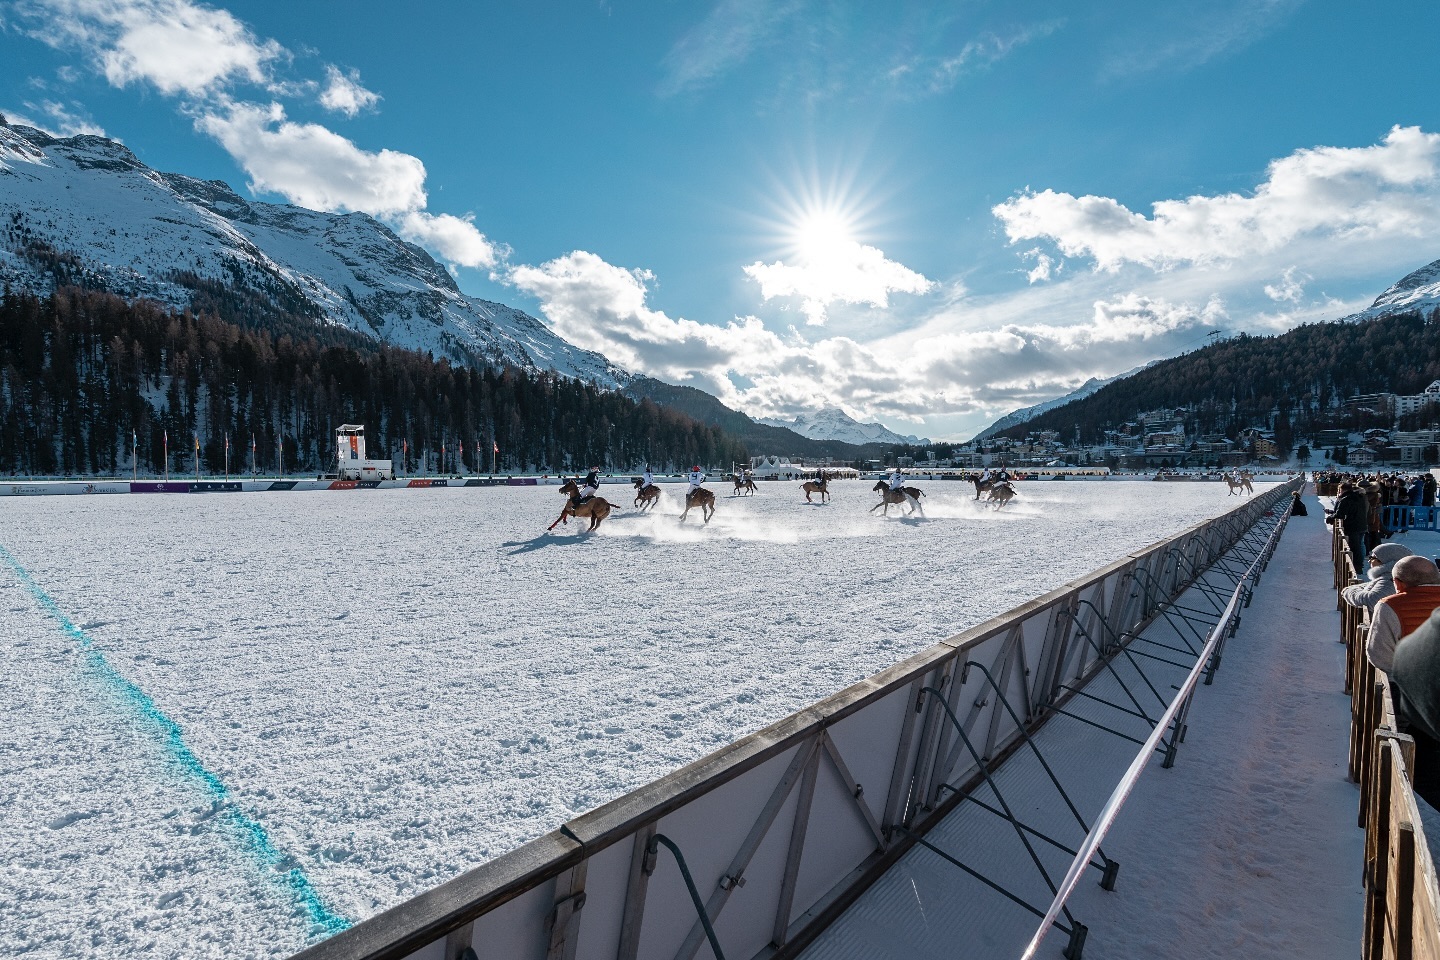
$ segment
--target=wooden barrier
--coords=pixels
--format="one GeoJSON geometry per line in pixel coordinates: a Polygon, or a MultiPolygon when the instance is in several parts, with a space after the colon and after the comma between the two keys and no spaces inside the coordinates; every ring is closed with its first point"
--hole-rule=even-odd
{"type": "MultiPolygon", "coordinates": [[[[1366,890],[1362,950],[1363,960],[1440,960],[1440,890],[1410,780],[1415,761],[1414,739],[1400,732],[1388,677],[1368,660],[1365,648],[1368,631],[1364,611],[1337,597],[1342,615],[1342,639],[1346,646],[1346,691],[1352,698],[1349,768],[1351,778],[1359,785],[1358,825],[1367,831],[1363,880],[1366,890]]],[[[1335,530],[1332,550],[1337,590],[1349,583],[1355,574],[1352,557],[1342,531],[1335,530]]]]}

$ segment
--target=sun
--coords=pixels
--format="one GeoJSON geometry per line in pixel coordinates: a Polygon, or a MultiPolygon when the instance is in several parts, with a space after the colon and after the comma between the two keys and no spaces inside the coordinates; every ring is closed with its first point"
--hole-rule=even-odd
{"type": "Polygon", "coordinates": [[[793,242],[800,259],[805,265],[817,266],[833,262],[844,251],[853,248],[856,243],[855,226],[852,220],[838,209],[810,209],[801,213],[793,226],[793,242]]]}

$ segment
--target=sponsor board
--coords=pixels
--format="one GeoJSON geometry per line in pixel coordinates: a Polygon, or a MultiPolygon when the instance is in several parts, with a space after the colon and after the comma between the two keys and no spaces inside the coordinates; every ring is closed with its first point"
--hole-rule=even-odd
{"type": "Polygon", "coordinates": [[[267,491],[289,491],[294,489],[297,485],[297,481],[273,481],[268,486],[267,491]]]}
{"type": "Polygon", "coordinates": [[[413,488],[444,487],[448,486],[448,478],[426,478],[422,479],[413,479],[408,482],[407,486],[413,488]]]}
{"type": "Polygon", "coordinates": [[[525,477],[517,478],[513,477],[506,480],[507,485],[514,486],[531,486],[539,484],[539,479],[531,477],[525,477]]]}
{"type": "Polygon", "coordinates": [[[162,493],[190,493],[191,484],[187,482],[144,481],[130,483],[130,492],[139,494],[162,493]]]}

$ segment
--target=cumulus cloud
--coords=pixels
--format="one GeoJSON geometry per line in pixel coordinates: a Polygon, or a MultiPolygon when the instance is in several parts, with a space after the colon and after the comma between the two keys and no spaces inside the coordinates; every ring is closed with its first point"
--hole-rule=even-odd
{"type": "Polygon", "coordinates": [[[347,139],[318,124],[289,122],[280,104],[228,103],[223,110],[199,114],[195,122],[198,128],[214,137],[242,166],[250,178],[250,190],[278,192],[292,202],[319,211],[359,211],[377,215],[393,215],[421,209],[426,205],[424,164],[416,157],[391,150],[365,151],[347,139]]]}
{"type": "Polygon", "coordinates": [[[722,326],[673,317],[648,305],[648,292],[655,279],[649,271],[612,265],[593,253],[576,251],[538,266],[511,267],[506,281],[539,300],[541,311],[558,333],[583,347],[600,351],[633,371],[703,388],[755,416],[786,415],[840,403],[866,416],[913,423],[927,417],[1005,410],[1071,390],[1090,376],[1118,373],[1182,347],[1204,329],[1224,319],[1225,308],[1217,299],[1196,307],[1133,293],[1094,302],[1089,319],[1075,325],[1007,324],[993,330],[910,337],[901,335],[884,342],[865,344],[846,337],[809,338],[795,328],[776,334],[754,317],[737,318],[722,326]]]}
{"type": "Polygon", "coordinates": [[[757,262],[744,267],[744,273],[758,282],[763,300],[792,296],[801,298],[801,307],[809,325],[823,325],[826,320],[826,308],[833,303],[866,304],[877,307],[887,307],[889,294],[895,292],[923,294],[936,287],[933,281],[895,261],[890,260],[877,248],[849,240],[838,240],[827,245],[825,250],[794,265],[779,261],[769,264],[757,262]]]}
{"type": "Polygon", "coordinates": [[[346,73],[333,66],[327,66],[327,84],[320,94],[319,101],[326,109],[353,117],[363,110],[374,106],[380,99],[379,95],[367,89],[361,84],[358,71],[352,70],[346,73]]]}
{"type": "Polygon", "coordinates": [[[1157,202],[1149,219],[1108,197],[1071,195],[1050,190],[1026,192],[992,208],[1011,242],[1049,239],[1065,256],[1093,258],[1097,270],[1113,272],[1128,262],[1162,270],[1183,263],[1217,263],[1272,253],[1299,239],[1319,236],[1347,240],[1422,236],[1436,232],[1440,218],[1440,135],[1398,125],[1378,144],[1361,148],[1321,147],[1300,150],[1269,165],[1267,179],[1249,196],[1234,193],[1157,202]]]}
{"type": "Polygon", "coordinates": [[[270,63],[286,53],[274,40],[261,40],[228,11],[182,0],[24,0],[16,8],[33,25],[30,33],[57,48],[79,47],[90,53],[107,79],[118,88],[144,80],[164,94],[204,95],[235,80],[263,83],[270,63]]]}
{"type": "Polygon", "coordinates": [[[402,235],[438,253],[441,258],[454,265],[475,268],[496,266],[498,258],[497,249],[473,223],[473,216],[459,217],[447,214],[434,215],[421,211],[411,211],[399,219],[399,228],[402,235]]]}

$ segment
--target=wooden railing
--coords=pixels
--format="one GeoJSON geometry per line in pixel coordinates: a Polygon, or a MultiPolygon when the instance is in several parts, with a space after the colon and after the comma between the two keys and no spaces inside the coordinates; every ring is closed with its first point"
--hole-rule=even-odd
{"type": "Polygon", "coordinates": [[[1440,889],[1410,780],[1415,762],[1415,740],[1399,731],[1388,676],[1369,661],[1365,649],[1368,630],[1364,609],[1349,605],[1338,593],[1357,576],[1350,551],[1338,524],[1331,542],[1338,602],[1342,618],[1342,637],[1346,650],[1346,691],[1352,698],[1349,763],[1350,776],[1360,787],[1358,823],[1366,832],[1364,934],[1361,955],[1367,960],[1440,959],[1440,889]]]}

